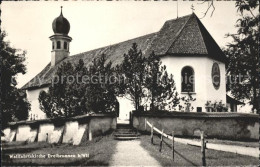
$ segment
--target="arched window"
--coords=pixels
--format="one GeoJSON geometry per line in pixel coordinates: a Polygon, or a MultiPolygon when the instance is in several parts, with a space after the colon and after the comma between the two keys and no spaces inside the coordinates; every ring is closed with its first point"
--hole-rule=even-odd
{"type": "Polygon", "coordinates": [[[54,43],[53,41],[52,43],[52,49],[54,49],[55,48],[54,43]]]}
{"type": "Polygon", "coordinates": [[[187,66],[186,66],[182,69],[181,73],[182,79],[181,92],[195,92],[195,86],[194,86],[195,84],[194,71],[191,67],[187,66]]]}
{"type": "Polygon", "coordinates": [[[61,42],[59,41],[57,41],[57,49],[60,49],[61,47],[61,42]]]}
{"type": "Polygon", "coordinates": [[[67,42],[64,42],[64,49],[67,49],[67,42]]]}

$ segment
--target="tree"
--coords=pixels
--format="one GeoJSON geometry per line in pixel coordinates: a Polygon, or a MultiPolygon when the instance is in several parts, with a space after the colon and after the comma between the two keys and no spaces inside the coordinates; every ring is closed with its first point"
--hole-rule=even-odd
{"type": "Polygon", "coordinates": [[[44,91],[40,92],[39,98],[40,108],[46,113],[47,117],[51,118],[62,117],[70,117],[84,114],[94,112],[115,112],[117,108],[117,102],[115,94],[115,89],[113,84],[110,84],[109,79],[113,74],[113,70],[111,66],[111,62],[106,63],[106,56],[101,54],[101,57],[93,60],[91,65],[87,68],[81,58],[78,63],[74,65],[69,62],[65,62],[59,67],[50,87],[48,92],[44,91]]]}
{"type": "Polygon", "coordinates": [[[148,96],[151,103],[150,108],[150,110],[166,109],[166,107],[171,110],[172,109],[178,105],[179,103],[178,93],[176,91],[175,83],[173,79],[173,75],[168,75],[167,71],[166,70],[166,65],[162,66],[162,62],[161,62],[159,57],[154,54],[154,52],[152,52],[148,58],[147,60],[146,71],[146,83],[145,85],[148,90],[148,96]]]}
{"type": "MultiPolygon", "coordinates": [[[[65,62],[58,68],[56,74],[53,79],[50,87],[48,92],[42,91],[40,92],[39,99],[40,107],[43,112],[45,112],[47,117],[50,118],[54,118],[63,116],[64,117],[68,117],[75,116],[76,114],[74,109],[77,102],[77,100],[76,96],[77,92],[75,90],[71,89],[75,83],[70,79],[74,78],[75,73],[75,69],[73,65],[69,62],[65,62]]],[[[77,112],[81,112],[79,111],[77,110],[77,112]]]]}
{"type": "Polygon", "coordinates": [[[8,122],[12,121],[25,120],[28,118],[28,113],[30,109],[30,104],[27,99],[26,97],[26,93],[22,90],[17,88],[17,83],[16,78],[18,74],[25,74],[26,72],[26,67],[24,64],[26,52],[18,49],[12,48],[9,43],[5,41],[6,34],[5,32],[1,32],[0,39],[1,37],[1,47],[0,51],[1,59],[1,94],[2,118],[2,125],[5,126],[8,122]]]}
{"type": "Polygon", "coordinates": [[[94,59],[92,65],[90,65],[89,69],[89,73],[92,81],[89,84],[86,91],[87,105],[88,109],[95,112],[105,111],[114,112],[119,109],[117,108],[116,89],[116,76],[114,76],[114,70],[112,67],[112,63],[110,62],[106,63],[106,57],[103,53],[99,59],[94,59]]]}
{"type": "Polygon", "coordinates": [[[118,86],[121,93],[128,99],[132,101],[135,107],[135,110],[140,111],[143,107],[145,103],[150,103],[150,109],[154,111],[161,109],[172,109],[178,105],[179,103],[178,93],[176,92],[175,83],[173,79],[173,76],[168,74],[166,70],[166,66],[162,66],[162,62],[161,62],[159,57],[154,54],[154,52],[151,53],[147,59],[142,54],[141,50],[138,50],[137,44],[134,42],[128,53],[124,55],[124,59],[121,65],[119,66],[117,71],[120,71],[120,74],[125,77],[125,82],[118,86]]]}
{"type": "Polygon", "coordinates": [[[142,56],[142,54],[141,50],[138,50],[137,45],[138,44],[134,43],[130,49],[127,54],[124,54],[124,59],[119,69],[120,69],[122,75],[126,78],[126,82],[122,86],[124,91],[125,97],[132,101],[135,107],[135,110],[139,110],[139,108],[141,105],[142,99],[146,97],[145,80],[145,74],[146,76],[145,69],[146,65],[145,63],[146,59],[142,56]]]}
{"type": "Polygon", "coordinates": [[[259,35],[259,13],[255,16],[256,15],[252,12],[259,7],[259,1],[253,0],[249,1],[239,0],[236,2],[236,6],[239,12],[241,12],[241,18],[237,22],[236,26],[238,29],[236,34],[227,34],[227,36],[233,38],[233,42],[229,44],[225,52],[229,59],[227,67],[227,73],[229,77],[228,84],[227,86],[232,95],[239,100],[248,99],[250,104],[253,105],[252,110],[258,109],[257,110],[259,114],[259,91],[260,83],[259,76],[260,72],[259,55],[258,57],[259,52],[258,47],[259,47],[259,43],[258,39],[259,35]]]}

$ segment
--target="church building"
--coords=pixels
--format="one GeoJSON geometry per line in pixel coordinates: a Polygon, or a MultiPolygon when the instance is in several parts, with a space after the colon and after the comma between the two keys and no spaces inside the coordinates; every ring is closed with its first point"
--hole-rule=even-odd
{"type": "MultiPolygon", "coordinates": [[[[191,93],[193,98],[197,98],[192,103],[193,108],[192,112],[206,112],[205,104],[209,101],[214,102],[214,101],[221,102],[226,105],[227,101],[226,91],[225,68],[226,57],[218,45],[209,33],[195,13],[182,17],[166,21],[160,30],[156,32],[115,44],[78,54],[70,56],[70,43],[72,39],[69,35],[70,25],[69,21],[64,17],[61,10],[61,14],[53,21],[52,26],[54,35],[50,36],[52,50],[50,54],[50,63],[37,75],[21,88],[26,90],[28,99],[31,103],[31,112],[40,118],[44,118],[45,114],[40,110],[38,98],[40,91],[44,90],[46,91],[51,83],[52,78],[55,74],[58,68],[63,62],[68,61],[72,63],[77,63],[81,58],[86,65],[90,64],[94,58],[103,54],[107,55],[109,60],[115,65],[121,63],[124,57],[124,53],[127,53],[133,43],[137,43],[138,47],[143,53],[144,57],[148,55],[153,51],[160,57],[162,64],[166,65],[168,73],[173,74],[177,91],[180,97],[187,96],[188,92],[191,93]],[[188,78],[192,76],[194,81],[183,82],[182,78],[188,78]]],[[[118,97],[120,112],[120,117],[127,117],[129,112],[134,109],[130,101],[123,97],[118,97]]]]}

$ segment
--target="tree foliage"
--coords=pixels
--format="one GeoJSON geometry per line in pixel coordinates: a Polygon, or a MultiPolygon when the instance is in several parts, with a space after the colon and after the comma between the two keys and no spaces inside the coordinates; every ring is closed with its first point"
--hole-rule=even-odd
{"type": "Polygon", "coordinates": [[[179,102],[178,94],[177,94],[174,81],[173,76],[168,74],[166,70],[166,66],[162,66],[162,64],[158,56],[155,56],[154,52],[151,53],[147,59],[142,54],[141,50],[138,50],[137,44],[133,43],[132,47],[128,52],[128,53],[124,55],[124,60],[120,67],[121,74],[126,78],[126,82],[122,85],[124,91],[123,94],[129,99],[133,102],[136,110],[141,110],[146,103],[150,103],[150,110],[167,109],[173,109],[179,102]]]}
{"type": "Polygon", "coordinates": [[[169,75],[166,70],[166,66],[162,64],[159,57],[154,54],[154,52],[152,52],[148,58],[147,60],[146,75],[146,81],[145,85],[148,90],[148,96],[151,103],[150,108],[151,110],[155,110],[162,109],[162,110],[167,109],[171,110],[175,108],[179,103],[178,92],[177,94],[175,84],[172,73],[169,75]]]}
{"type": "Polygon", "coordinates": [[[228,89],[234,97],[240,100],[244,99],[248,99],[253,106],[252,110],[257,109],[259,113],[259,87],[260,83],[259,78],[260,71],[259,56],[259,40],[258,42],[259,34],[259,12],[256,16],[253,12],[255,9],[259,8],[259,1],[253,0],[247,1],[241,0],[236,1],[236,6],[239,12],[241,12],[241,18],[238,20],[236,25],[237,29],[237,34],[230,34],[226,35],[233,38],[233,42],[229,44],[225,52],[228,57],[229,61],[227,67],[227,71],[229,76],[228,85],[228,89]]]}
{"type": "Polygon", "coordinates": [[[116,77],[111,61],[106,64],[106,60],[105,55],[102,55],[100,59],[94,59],[93,63],[90,67],[89,70],[90,76],[97,76],[99,77],[92,78],[93,82],[90,82],[89,86],[86,92],[87,94],[87,108],[96,112],[99,111],[105,111],[114,112],[119,109],[118,108],[118,103],[116,98],[117,92],[116,84],[117,82],[117,75],[116,77]]]}
{"type": "Polygon", "coordinates": [[[145,80],[145,67],[146,67],[145,63],[146,59],[142,56],[142,53],[140,49],[139,51],[137,45],[135,42],[130,49],[127,54],[124,54],[124,59],[120,67],[119,68],[121,72],[122,75],[126,78],[126,82],[120,86],[123,87],[125,97],[132,101],[134,105],[136,110],[138,110],[140,105],[141,105],[142,99],[146,97],[145,80]]]}
{"type": "Polygon", "coordinates": [[[111,66],[111,62],[106,63],[106,59],[105,55],[101,55],[101,57],[93,60],[91,65],[87,68],[82,59],[80,59],[78,63],[74,65],[69,62],[64,62],[58,69],[52,83],[47,92],[43,91],[40,93],[39,98],[40,107],[46,114],[48,118],[62,117],[70,117],[84,114],[94,112],[115,112],[117,108],[117,102],[115,94],[115,89],[114,85],[109,83],[111,82],[105,78],[110,78],[113,74],[113,70],[111,66]]]}
{"type": "Polygon", "coordinates": [[[17,88],[17,82],[16,78],[18,74],[25,74],[26,72],[26,67],[24,64],[26,52],[18,49],[16,49],[10,46],[9,42],[4,41],[6,36],[6,32],[1,32],[0,39],[1,37],[1,47],[0,51],[1,59],[1,103],[2,109],[1,107],[2,115],[2,124],[6,126],[6,123],[11,121],[26,120],[28,117],[28,113],[30,109],[30,104],[27,99],[26,97],[26,93],[22,90],[17,88]]]}

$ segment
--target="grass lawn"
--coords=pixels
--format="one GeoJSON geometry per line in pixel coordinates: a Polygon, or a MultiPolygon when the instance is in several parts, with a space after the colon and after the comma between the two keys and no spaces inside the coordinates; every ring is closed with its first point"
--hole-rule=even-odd
{"type": "MultiPolygon", "coordinates": [[[[160,138],[156,136],[154,136],[154,144],[152,145],[150,140],[150,136],[148,135],[142,135],[140,139],[141,141],[141,146],[147,150],[150,154],[152,156],[162,164],[160,165],[167,166],[201,166],[202,164],[201,153],[201,149],[202,148],[188,145],[186,145],[175,142],[175,159],[173,162],[172,156],[171,145],[171,141],[167,139],[165,139],[163,144],[162,151],[163,152],[159,152],[159,146],[160,138]]],[[[209,166],[223,166],[258,165],[259,161],[259,159],[254,157],[246,156],[232,153],[212,150],[207,149],[206,152],[206,165],[209,166]]]]}
{"type": "Polygon", "coordinates": [[[89,141],[81,145],[75,146],[68,144],[62,144],[58,145],[50,144],[42,142],[38,143],[31,143],[27,144],[24,142],[5,143],[1,146],[3,147],[2,152],[2,165],[4,166],[11,165],[9,166],[18,165],[65,165],[74,166],[78,165],[91,166],[105,166],[109,165],[109,161],[111,157],[115,150],[116,143],[117,141],[113,139],[113,134],[104,136],[95,138],[94,137],[93,141],[89,141]],[[9,156],[11,154],[41,154],[45,155],[49,154],[56,155],[54,154],[65,155],[74,155],[77,157],[75,158],[38,158],[10,159],[9,156]],[[89,154],[89,157],[78,157],[78,153],[80,155],[85,154],[89,154]]]}

